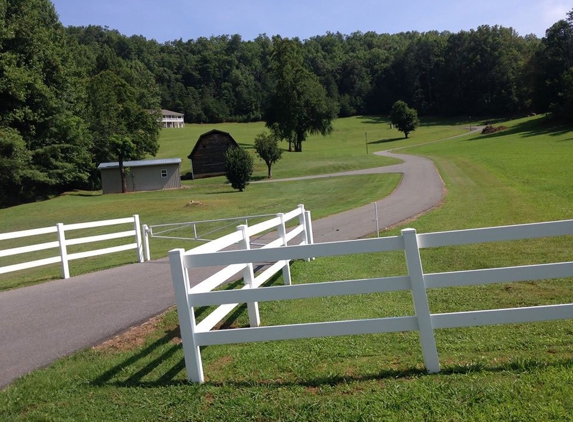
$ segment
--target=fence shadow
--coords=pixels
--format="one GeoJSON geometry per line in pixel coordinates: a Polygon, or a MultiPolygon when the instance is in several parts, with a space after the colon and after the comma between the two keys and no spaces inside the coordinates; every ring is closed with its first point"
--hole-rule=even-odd
{"type": "MultiPolygon", "coordinates": [[[[379,372],[367,375],[331,375],[304,380],[288,381],[281,379],[254,379],[235,381],[228,379],[223,382],[212,382],[207,379],[205,385],[215,387],[262,388],[308,387],[306,388],[332,387],[362,382],[392,380],[411,380],[422,377],[446,377],[476,373],[493,374],[503,372],[513,372],[520,373],[542,369],[573,366],[573,358],[566,358],[559,360],[553,360],[549,362],[532,359],[516,359],[502,363],[490,365],[483,363],[456,364],[442,368],[440,374],[430,374],[423,368],[415,366],[399,370],[393,369],[381,369],[379,372]]],[[[192,386],[200,386],[184,379],[185,369],[185,363],[183,357],[174,364],[170,364],[156,379],[142,379],[165,363],[176,354],[183,354],[181,345],[174,345],[123,381],[114,378],[123,371],[127,371],[140,360],[156,348],[173,339],[171,331],[166,336],[141,351],[121,364],[107,371],[91,382],[92,386],[100,387],[104,386],[152,388],[187,385],[192,386]]]]}
{"type": "MultiPolygon", "coordinates": [[[[185,363],[183,357],[168,368],[155,380],[143,380],[146,376],[172,360],[176,354],[183,354],[179,326],[170,330],[166,330],[163,336],[113,367],[107,370],[90,382],[91,386],[142,387],[150,387],[169,386],[187,384],[188,381],[180,379],[175,380],[176,376],[185,371],[185,363]],[[122,380],[116,379],[124,372],[131,373],[131,369],[139,367],[141,361],[157,354],[154,358],[142,367],[138,369],[126,379],[122,380]],[[158,355],[158,351],[170,343],[171,346],[158,355]]],[[[224,329],[241,328],[235,324],[239,318],[247,309],[246,304],[241,304],[213,329],[224,329]]],[[[243,280],[239,279],[226,284],[223,289],[234,289],[243,284],[243,280]]],[[[194,314],[199,318],[208,311],[210,307],[197,307],[194,314]]],[[[268,286],[276,283],[282,275],[276,274],[263,285],[268,286]]],[[[202,346],[201,351],[205,350],[208,346],[202,346]]]]}
{"type": "MultiPolygon", "coordinates": [[[[160,348],[175,341],[180,335],[179,327],[166,331],[164,336],[139,351],[122,362],[109,369],[90,382],[91,385],[96,386],[117,385],[132,386],[139,383],[144,376],[149,373],[175,353],[182,348],[174,344],[165,352],[153,360],[124,381],[120,381],[114,380],[118,375],[132,367],[134,367],[143,359],[153,354],[160,348]]],[[[171,379],[185,367],[184,362],[182,368],[177,373],[173,373],[171,379]]],[[[165,382],[167,381],[164,374],[160,378],[165,382]]],[[[174,372],[172,367],[166,374],[174,372]]]]}

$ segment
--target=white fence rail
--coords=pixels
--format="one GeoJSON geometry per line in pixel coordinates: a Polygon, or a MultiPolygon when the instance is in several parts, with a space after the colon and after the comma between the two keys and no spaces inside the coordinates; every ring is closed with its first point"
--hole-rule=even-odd
{"type": "Polygon", "coordinates": [[[236,227],[240,223],[249,224],[249,221],[259,221],[265,218],[277,216],[274,214],[262,214],[264,215],[246,216],[188,222],[171,223],[152,225],[143,224],[142,228],[143,233],[145,256],[147,261],[151,260],[150,247],[150,238],[160,239],[183,240],[206,242],[212,242],[215,238],[209,238],[231,227],[236,227]],[[187,234],[188,231],[192,231],[192,235],[187,234]],[[199,228],[203,229],[200,234],[199,228]]]}
{"type": "Polygon", "coordinates": [[[0,234],[0,241],[57,233],[57,240],[44,243],[8,249],[0,250],[0,258],[51,249],[59,248],[59,254],[52,257],[0,267],[0,274],[22,270],[61,262],[62,272],[62,279],[70,278],[69,261],[112,253],[135,249],[137,253],[138,262],[144,262],[141,232],[138,215],[126,218],[74,224],[57,223],[56,226],[8,233],[0,234]],[[70,239],[66,241],[66,232],[77,230],[125,224],[130,224],[134,229],[114,233],[70,239]],[[134,238],[135,242],[117,246],[74,253],[68,253],[68,246],[111,240],[128,237],[134,238]]]}
{"type": "Polygon", "coordinates": [[[204,383],[200,346],[303,338],[410,331],[419,331],[425,365],[429,373],[439,372],[440,368],[434,335],[434,329],[565,319],[573,319],[573,304],[556,305],[434,314],[430,312],[426,291],[429,288],[447,287],[569,277],[573,276],[573,262],[428,274],[424,274],[419,250],[423,248],[525,239],[573,234],[573,220],[425,234],[417,234],[414,229],[403,229],[400,236],[371,239],[259,249],[215,252],[209,244],[186,252],[181,249],[170,251],[169,255],[178,311],[188,380],[195,382],[204,383]],[[257,302],[395,291],[411,290],[416,315],[384,318],[259,327],[257,302]],[[404,250],[408,273],[404,276],[271,287],[256,289],[260,284],[250,282],[250,266],[255,262],[283,262],[294,259],[391,251],[404,250]],[[226,265],[238,270],[248,268],[244,290],[208,291],[216,285],[210,284],[208,289],[198,287],[190,288],[187,268],[226,265]],[[247,302],[250,316],[253,309],[257,310],[257,319],[250,319],[250,328],[211,331],[214,321],[195,323],[194,307],[218,305],[223,307],[247,302]]]}

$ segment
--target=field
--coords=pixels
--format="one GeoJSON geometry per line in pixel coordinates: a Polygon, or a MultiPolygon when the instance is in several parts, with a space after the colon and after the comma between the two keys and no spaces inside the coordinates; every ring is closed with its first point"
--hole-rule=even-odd
{"type": "MultiPolygon", "coordinates": [[[[426,420],[466,421],[471,420],[571,420],[573,387],[573,321],[437,330],[436,337],[442,370],[438,375],[426,375],[416,333],[358,336],[207,347],[202,352],[207,383],[201,386],[187,384],[174,310],[111,342],[58,361],[49,368],[31,373],[0,393],[0,414],[3,420],[160,420],[235,421],[426,420]]],[[[273,172],[278,177],[380,165],[376,157],[366,157],[364,132],[368,130],[369,151],[424,144],[401,151],[431,157],[438,167],[448,190],[443,206],[406,225],[425,232],[573,218],[573,173],[569,170],[573,149],[572,127],[557,126],[539,118],[504,122],[509,130],[486,136],[477,134],[435,143],[429,142],[463,132],[463,126],[445,127],[430,121],[409,140],[393,140],[400,135],[383,125],[375,135],[368,118],[341,119],[331,139],[311,139],[302,148],[319,166],[290,155],[273,172]],[[348,129],[348,135],[335,135],[348,129]]],[[[571,260],[571,237],[545,240],[423,250],[425,272],[446,271],[571,260]]],[[[273,325],[299,322],[409,315],[413,312],[409,294],[395,293],[260,304],[262,324],[273,325]]],[[[571,278],[430,291],[431,312],[526,306],[573,302],[573,287],[571,278]]],[[[245,192],[253,199],[272,195],[262,212],[278,212],[296,203],[303,202],[316,218],[352,205],[352,198],[325,203],[327,197],[350,191],[365,203],[391,191],[398,180],[382,178],[330,185],[330,194],[316,198],[327,186],[319,185],[311,192],[308,183],[294,186],[290,194],[273,195],[265,186],[278,188],[280,184],[250,185],[245,192]],[[361,192],[364,184],[382,186],[379,191],[361,192]]],[[[404,258],[402,254],[386,253],[293,263],[292,274],[294,283],[305,283],[404,274],[404,258]]],[[[216,204],[246,212],[241,195],[230,192],[221,180],[205,180],[188,190],[206,195],[180,198],[181,203],[194,199],[210,204],[212,195],[224,202],[216,204]]],[[[192,144],[186,146],[185,133],[197,130],[195,138],[207,128],[190,127],[169,139],[174,150],[190,152],[192,144]]],[[[246,125],[220,125],[221,130],[256,133],[261,127],[246,125]]],[[[243,308],[225,323],[236,328],[248,322],[243,308]]],[[[83,200],[89,197],[70,195],[54,200],[83,200]]],[[[23,225],[24,218],[14,209],[12,217],[23,225]]],[[[39,215],[47,204],[31,204],[39,215]]],[[[155,194],[128,195],[128,201],[155,194]]],[[[383,234],[396,234],[402,227],[397,227],[383,234]]],[[[131,209],[144,206],[134,202],[131,209]]]]}
{"type": "MultiPolygon", "coordinates": [[[[71,192],[51,200],[0,210],[0,233],[51,226],[59,222],[66,224],[126,217],[139,213],[142,224],[150,225],[286,212],[303,203],[316,219],[379,200],[391,192],[399,182],[400,175],[372,175],[347,178],[330,178],[307,183],[303,182],[260,184],[252,184],[242,193],[233,190],[223,176],[184,182],[184,189],[167,191],[130,193],[125,195],[102,195],[101,191],[95,192],[71,192]]],[[[429,124],[421,129],[410,140],[402,140],[399,131],[389,129],[388,123],[378,119],[358,118],[336,120],[334,133],[326,137],[311,137],[304,145],[304,153],[284,153],[284,157],[273,167],[275,178],[321,174],[393,164],[396,160],[366,154],[365,132],[369,134],[369,152],[414,142],[422,143],[468,131],[463,125],[441,124],[429,124]]],[[[183,157],[182,175],[191,169],[187,158],[200,134],[215,127],[230,132],[242,146],[251,150],[255,135],[263,130],[263,124],[188,125],[185,129],[163,130],[158,157],[183,157]]],[[[61,277],[58,264],[0,276],[0,291],[61,277]]],[[[76,261],[71,266],[71,276],[133,262],[136,254],[130,252],[108,255],[106,259],[94,258],[76,261]]],[[[168,250],[182,245],[167,241],[154,240],[151,247],[153,258],[165,257],[168,250]]],[[[56,240],[52,238],[34,237],[8,246],[0,241],[0,249],[56,240]]],[[[255,180],[266,178],[266,166],[257,158],[255,180]]],[[[14,257],[0,258],[0,266],[18,263],[28,257],[20,255],[14,257]]],[[[36,259],[46,258],[55,255],[54,250],[38,255],[36,259]]],[[[94,231],[84,235],[102,234],[102,231],[94,231]]]]}

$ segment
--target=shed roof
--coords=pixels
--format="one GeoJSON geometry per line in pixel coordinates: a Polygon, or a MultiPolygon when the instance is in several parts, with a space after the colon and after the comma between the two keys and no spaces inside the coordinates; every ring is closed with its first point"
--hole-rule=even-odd
{"type": "MultiPolygon", "coordinates": [[[[181,158],[172,158],[170,159],[158,159],[148,160],[126,161],[123,163],[125,167],[135,167],[154,166],[174,164],[181,164],[181,158]]],[[[98,169],[108,169],[119,168],[119,162],[108,162],[106,163],[101,163],[98,167],[98,169]]]]}

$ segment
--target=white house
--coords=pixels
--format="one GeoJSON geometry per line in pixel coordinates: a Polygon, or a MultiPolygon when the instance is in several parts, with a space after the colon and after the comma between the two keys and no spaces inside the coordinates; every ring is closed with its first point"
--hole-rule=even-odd
{"type": "Polygon", "coordinates": [[[162,109],[162,122],[163,128],[184,128],[184,114],[168,110],[162,109]]]}

